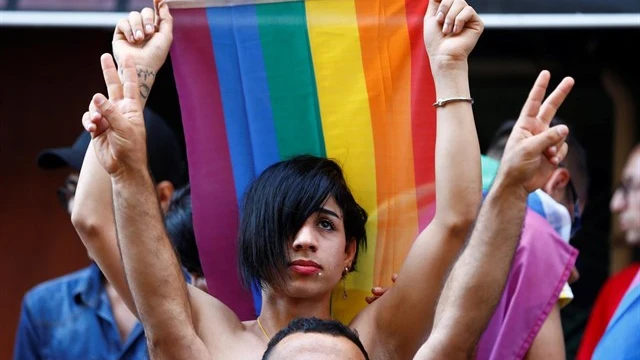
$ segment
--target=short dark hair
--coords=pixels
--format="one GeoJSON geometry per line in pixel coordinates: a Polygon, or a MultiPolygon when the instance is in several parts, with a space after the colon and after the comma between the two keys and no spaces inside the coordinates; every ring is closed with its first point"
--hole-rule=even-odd
{"type": "Polygon", "coordinates": [[[165,225],[168,236],[184,268],[191,273],[203,276],[203,272],[200,260],[193,226],[190,185],[188,184],[174,192],[167,212],[165,215],[165,225]]]}
{"type": "MultiPolygon", "coordinates": [[[[566,142],[569,147],[569,151],[562,163],[569,171],[577,193],[582,202],[587,199],[589,184],[589,176],[586,151],[572,131],[567,137],[566,142]]],[[[508,120],[502,123],[494,135],[486,153],[489,156],[499,161],[502,157],[507,140],[517,120],[508,120]]],[[[565,121],[557,117],[555,117],[550,124],[551,127],[563,124],[568,125],[565,121]]]]}
{"type": "Polygon", "coordinates": [[[297,318],[291,321],[287,327],[281,330],[269,341],[268,346],[263,355],[262,360],[267,360],[276,345],[287,336],[297,333],[312,333],[325,334],[337,337],[344,337],[356,344],[363,354],[366,360],[369,360],[368,354],[359,338],[358,332],[335,320],[323,320],[313,317],[308,318],[297,318]]]}
{"type": "Polygon", "coordinates": [[[367,220],[367,213],[355,200],[346,183],[341,167],[334,160],[307,155],[302,155],[275,164],[266,169],[249,187],[242,202],[238,249],[238,265],[244,285],[248,288],[257,281],[261,287],[284,285],[287,278],[286,269],[289,258],[287,248],[308,217],[321,208],[329,196],[333,197],[342,211],[347,245],[356,240],[356,254],[350,270],[355,270],[359,247],[366,249],[366,237],[365,224],[367,220]]]}

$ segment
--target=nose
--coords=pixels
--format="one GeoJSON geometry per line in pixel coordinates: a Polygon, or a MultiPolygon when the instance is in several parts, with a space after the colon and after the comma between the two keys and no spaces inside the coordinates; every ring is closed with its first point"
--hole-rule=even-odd
{"type": "Polygon", "coordinates": [[[293,247],[295,251],[308,250],[313,252],[317,251],[318,247],[317,235],[312,226],[305,223],[295,236],[293,243],[293,247]]]}
{"type": "Polygon", "coordinates": [[[611,200],[610,205],[610,210],[615,213],[620,212],[623,210],[626,202],[626,200],[623,195],[622,191],[620,189],[616,190],[611,200]]]}

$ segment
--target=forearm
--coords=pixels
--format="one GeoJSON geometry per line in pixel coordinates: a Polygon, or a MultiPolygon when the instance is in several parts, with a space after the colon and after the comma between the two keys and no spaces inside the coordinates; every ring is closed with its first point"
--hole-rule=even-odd
{"type": "MultiPolygon", "coordinates": [[[[482,194],[481,183],[480,151],[471,103],[467,102],[453,102],[437,109],[437,129],[435,167],[436,205],[435,220],[449,227],[460,230],[462,240],[466,237],[469,228],[476,217],[482,194]]],[[[454,64],[432,64],[437,99],[443,99],[455,97],[470,97],[468,77],[468,65],[466,61],[454,64]]]]}
{"type": "Polygon", "coordinates": [[[180,336],[179,332],[187,327],[193,328],[190,305],[188,298],[186,284],[177,259],[165,231],[160,209],[150,176],[147,171],[139,171],[126,178],[122,176],[112,178],[113,197],[118,238],[128,285],[131,290],[140,319],[144,326],[147,337],[152,341],[165,341],[173,336],[180,336]]]}
{"type": "Polygon", "coordinates": [[[107,279],[114,287],[129,309],[135,314],[136,310],[128,287],[125,279],[121,260],[117,244],[115,222],[113,212],[113,205],[111,183],[110,177],[98,162],[92,142],[90,143],[84,159],[77,186],[72,214],[72,222],[79,236],[83,242],[91,258],[96,262],[107,279]]]}
{"type": "Polygon", "coordinates": [[[445,286],[437,308],[433,333],[426,346],[434,346],[434,352],[458,354],[462,357],[471,355],[479,339],[493,314],[494,309],[501,296],[519,240],[526,208],[526,192],[519,188],[502,187],[499,181],[490,192],[482,207],[467,247],[454,266],[445,286]]]}

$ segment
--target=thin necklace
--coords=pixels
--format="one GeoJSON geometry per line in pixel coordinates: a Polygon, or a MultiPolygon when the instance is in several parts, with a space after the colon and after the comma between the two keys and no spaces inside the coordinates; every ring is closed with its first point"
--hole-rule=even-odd
{"type": "Polygon", "coordinates": [[[257,322],[259,326],[267,340],[268,343],[270,341],[270,337],[269,336],[262,325],[260,321],[260,317],[258,317],[257,320],[257,322]]]}

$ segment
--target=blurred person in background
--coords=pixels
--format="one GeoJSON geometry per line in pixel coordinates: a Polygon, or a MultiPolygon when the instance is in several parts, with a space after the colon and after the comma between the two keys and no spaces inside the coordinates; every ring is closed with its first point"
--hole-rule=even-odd
{"type": "MultiPolygon", "coordinates": [[[[613,276],[604,284],[594,305],[577,354],[577,359],[640,359],[640,262],[635,262],[613,276]]],[[[620,228],[625,234],[625,239],[628,245],[640,247],[640,144],[636,144],[629,156],[623,171],[620,184],[616,189],[610,201],[610,210],[619,215],[620,228]]]]}
{"type": "MultiPolygon", "coordinates": [[[[105,358],[112,359],[148,359],[146,342],[142,326],[104,276],[93,260],[90,265],[75,272],[42,283],[27,292],[23,299],[14,350],[14,358],[19,360],[52,358],[61,359],[105,358]]],[[[147,147],[150,155],[149,164],[156,183],[158,198],[164,210],[168,209],[175,187],[182,185],[182,170],[181,150],[172,131],[164,121],[149,109],[145,109],[146,127],[148,132],[147,147]]],[[[48,149],[40,153],[37,160],[40,168],[49,169],[68,167],[70,171],[64,185],[57,193],[64,210],[70,214],[74,208],[76,187],[86,151],[91,141],[89,133],[83,131],[71,147],[48,149]]],[[[187,228],[192,225],[182,223],[191,218],[180,217],[177,210],[172,217],[172,228],[187,228]]],[[[181,243],[190,244],[181,236],[181,243]]],[[[115,224],[106,224],[112,227],[115,232],[115,224]]],[[[175,248],[187,249],[188,245],[175,248]]]]}

